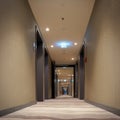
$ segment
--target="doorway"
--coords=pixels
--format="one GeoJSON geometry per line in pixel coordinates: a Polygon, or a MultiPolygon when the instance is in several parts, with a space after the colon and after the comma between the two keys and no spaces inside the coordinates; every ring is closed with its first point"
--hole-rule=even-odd
{"type": "Polygon", "coordinates": [[[85,89],[85,62],[84,62],[85,48],[83,44],[81,51],[80,52],[80,67],[79,65],[80,69],[80,74],[79,72],[80,76],[80,99],[84,99],[85,89]]]}
{"type": "Polygon", "coordinates": [[[74,97],[74,67],[56,67],[55,71],[56,77],[57,75],[56,80],[56,96],[67,95],[74,97]]]}
{"type": "Polygon", "coordinates": [[[43,101],[44,99],[44,45],[40,35],[38,31],[37,32],[37,27],[36,29],[36,42],[37,46],[36,53],[36,59],[35,57],[36,61],[35,60],[36,64],[36,100],[39,101],[43,101]]]}

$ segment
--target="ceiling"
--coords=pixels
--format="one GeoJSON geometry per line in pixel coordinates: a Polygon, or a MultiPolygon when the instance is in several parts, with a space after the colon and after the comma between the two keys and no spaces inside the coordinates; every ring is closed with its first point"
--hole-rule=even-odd
{"type": "Polygon", "coordinates": [[[81,47],[83,43],[83,40],[84,36],[89,20],[93,7],[95,0],[28,0],[31,8],[38,24],[39,28],[46,45],[46,47],[50,55],[52,60],[58,65],[62,64],[75,64],[76,60],[78,59],[78,55],[81,47]],[[61,44],[66,44],[66,43],[70,45],[66,46],[61,46],[61,44]],[[51,30],[47,32],[45,30],[47,27],[51,30]],[[77,43],[77,45],[74,45],[74,43],[77,43]],[[52,44],[55,47],[51,47],[52,44]],[[63,42],[65,43],[61,43],[62,42],[63,42]],[[72,59],[73,57],[73,61],[72,59]]]}

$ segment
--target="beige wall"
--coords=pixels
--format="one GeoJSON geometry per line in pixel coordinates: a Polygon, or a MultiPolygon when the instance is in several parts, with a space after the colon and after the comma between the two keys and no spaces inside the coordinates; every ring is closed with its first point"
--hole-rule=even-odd
{"type": "Polygon", "coordinates": [[[35,54],[33,50],[32,45],[33,41],[35,41],[35,24],[34,19],[28,4],[26,0],[1,0],[0,3],[0,110],[6,109],[25,104],[30,102],[35,101],[35,54]]]}
{"type": "Polygon", "coordinates": [[[86,76],[85,82],[86,86],[85,87],[85,95],[86,99],[111,107],[120,109],[120,0],[96,0],[93,13],[92,14],[85,38],[87,42],[87,53],[88,61],[86,65],[86,76]]]}

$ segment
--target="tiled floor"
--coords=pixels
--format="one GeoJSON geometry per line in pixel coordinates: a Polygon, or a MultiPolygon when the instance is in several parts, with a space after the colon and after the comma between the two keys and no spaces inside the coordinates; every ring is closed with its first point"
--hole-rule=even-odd
{"type": "Polygon", "coordinates": [[[116,115],[99,108],[96,107],[92,105],[80,100],[76,98],[72,98],[68,96],[63,96],[56,99],[47,100],[44,102],[38,102],[37,104],[26,108],[13,113],[0,118],[0,120],[23,120],[25,119],[30,120],[120,120],[120,117],[116,115]]]}

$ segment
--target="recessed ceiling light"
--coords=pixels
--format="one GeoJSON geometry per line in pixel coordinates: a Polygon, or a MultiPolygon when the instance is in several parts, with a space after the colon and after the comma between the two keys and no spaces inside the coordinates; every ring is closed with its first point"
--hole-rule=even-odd
{"type": "Polygon", "coordinates": [[[55,46],[51,45],[51,49],[52,48],[55,46]]]}
{"type": "Polygon", "coordinates": [[[71,59],[74,60],[74,58],[71,59]]]}
{"type": "Polygon", "coordinates": [[[77,45],[79,43],[74,43],[74,45],[77,45]]]}
{"type": "Polygon", "coordinates": [[[46,30],[46,32],[50,31],[50,28],[47,27],[45,30],[46,30]]]}

